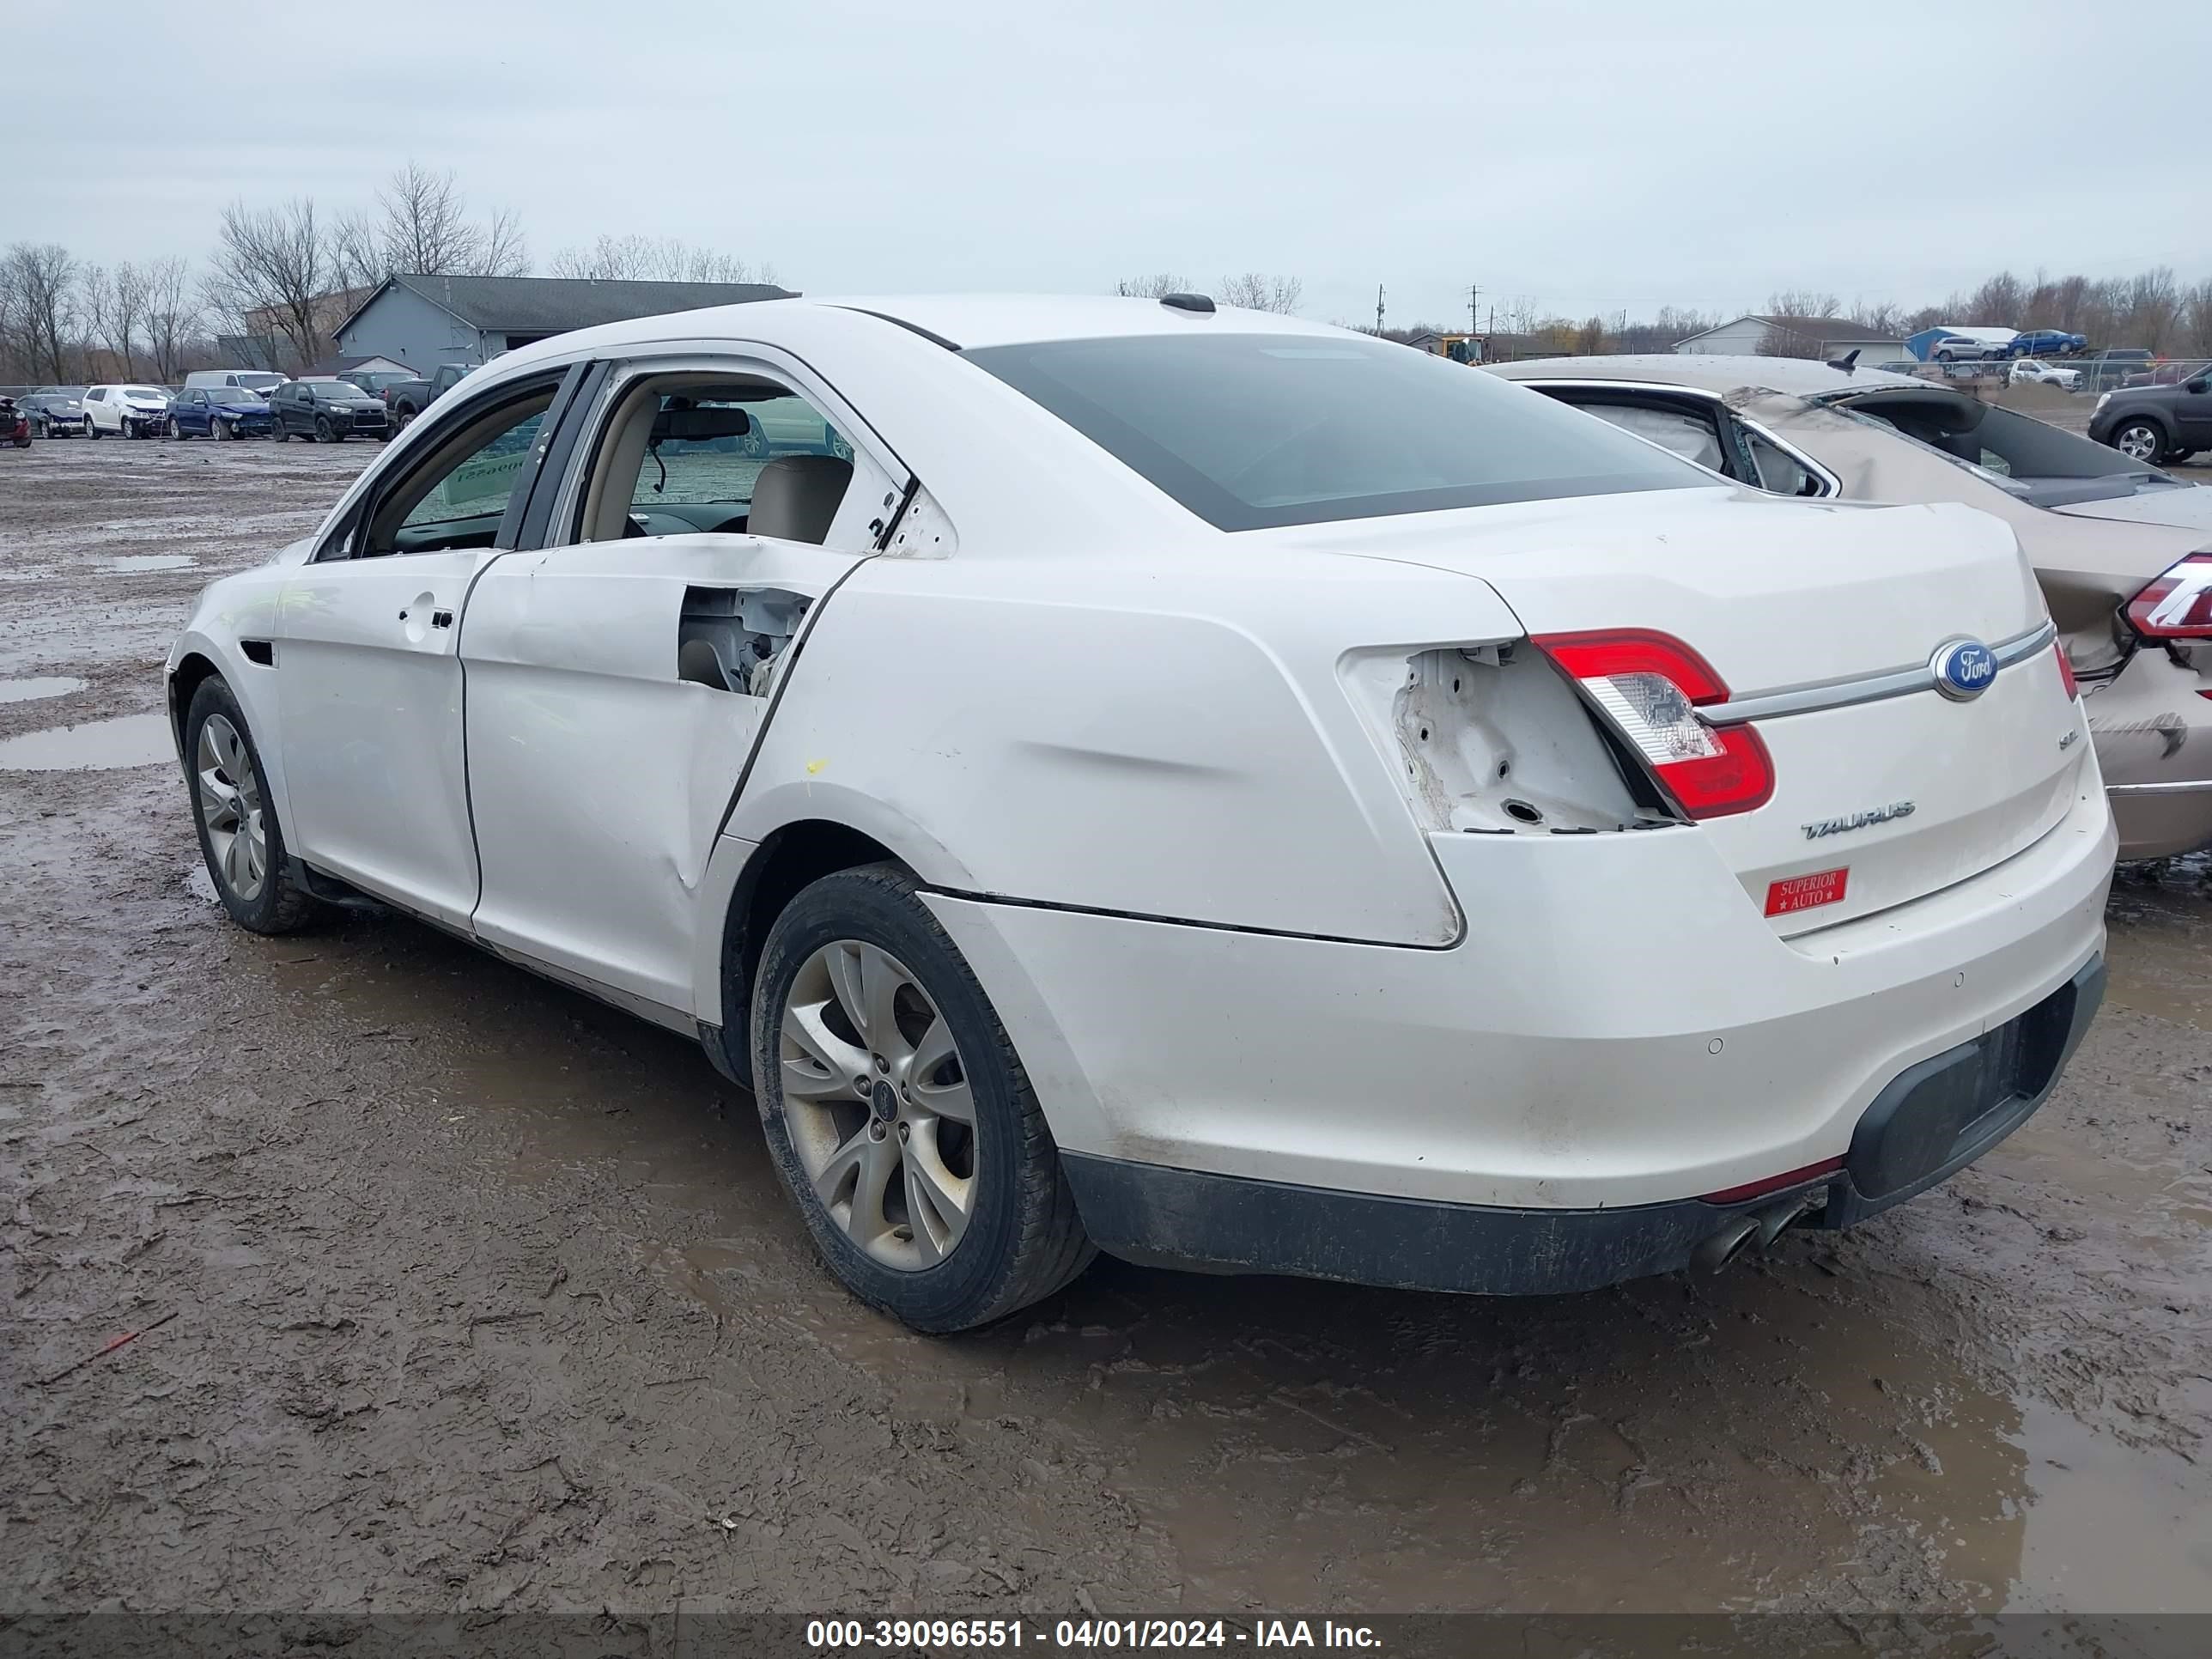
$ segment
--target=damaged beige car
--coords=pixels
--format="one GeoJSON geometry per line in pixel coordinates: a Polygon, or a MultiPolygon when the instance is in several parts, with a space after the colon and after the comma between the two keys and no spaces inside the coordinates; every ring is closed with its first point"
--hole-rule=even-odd
{"type": "Polygon", "coordinates": [[[1501,365],[1492,371],[1570,402],[1733,479],[1781,495],[1895,503],[1956,501],[1983,509],[2011,523],[2035,568],[2081,690],[2126,860],[2166,857],[2212,844],[2212,493],[2081,436],[1948,386],[1807,360],[1686,355],[1543,360],[1501,365]]]}

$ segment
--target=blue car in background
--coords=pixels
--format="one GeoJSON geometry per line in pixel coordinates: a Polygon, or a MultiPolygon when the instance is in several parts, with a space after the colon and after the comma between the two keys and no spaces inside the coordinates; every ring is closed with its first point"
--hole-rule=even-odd
{"type": "Polygon", "coordinates": [[[2006,356],[2012,358],[2054,356],[2075,354],[2087,349],[2087,342],[2084,336],[2053,329],[2039,329],[2019,333],[2006,347],[2006,356]]]}
{"type": "Polygon", "coordinates": [[[268,401],[247,388],[231,386],[210,387],[190,387],[176,394],[170,405],[166,434],[173,440],[204,434],[220,440],[270,434],[272,418],[268,401]]]}

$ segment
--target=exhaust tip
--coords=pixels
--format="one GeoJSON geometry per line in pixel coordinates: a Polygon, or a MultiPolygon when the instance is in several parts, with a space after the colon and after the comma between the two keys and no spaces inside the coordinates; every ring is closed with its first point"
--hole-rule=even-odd
{"type": "Polygon", "coordinates": [[[1717,1274],[1731,1263],[1760,1234],[1760,1218],[1754,1215],[1744,1215],[1735,1218],[1700,1242],[1692,1253],[1691,1266],[1696,1271],[1708,1274],[1717,1274]]]}

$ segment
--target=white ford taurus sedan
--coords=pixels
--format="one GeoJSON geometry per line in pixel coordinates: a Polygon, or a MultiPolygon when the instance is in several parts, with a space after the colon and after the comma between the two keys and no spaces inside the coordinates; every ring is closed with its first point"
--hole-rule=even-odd
{"type": "Polygon", "coordinates": [[[1956,506],[1877,507],[1763,498],[1530,390],[1389,343],[1176,295],[1165,301],[968,299],[757,304],[622,323],[516,349],[432,408],[362,475],[314,536],[210,588],[167,663],[172,709],[204,856],[231,916],[270,933],[366,895],[700,1040],[716,1066],[755,1091],[772,1154],[831,1269],[859,1295],[927,1331],[970,1328],[1053,1292],[1102,1249],[1132,1259],[1498,1293],[1569,1291],[1725,1259],[1790,1225],[1844,1226],[1929,1186],[1998,1141],[2045,1099],[2099,1002],[2112,819],[2042,597],[2006,526],[1956,506]]]}

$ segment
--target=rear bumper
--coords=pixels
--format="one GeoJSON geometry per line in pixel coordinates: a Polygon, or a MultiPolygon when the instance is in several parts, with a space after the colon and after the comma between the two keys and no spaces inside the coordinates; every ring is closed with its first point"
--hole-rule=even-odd
{"type": "Polygon", "coordinates": [[[2136,651],[2116,678],[2100,685],[2084,699],[2084,707],[2100,769],[2108,787],[2123,860],[2174,856],[2212,843],[2212,701],[2200,694],[2212,688],[2212,680],[2153,648],[2136,651]]]}
{"type": "MultiPolygon", "coordinates": [[[[973,968],[1013,1040],[1061,1150],[1072,1158],[1152,1167],[1173,1187],[1186,1175],[1479,1210],[1599,1212],[1674,1204],[1846,1156],[1864,1115],[1901,1073],[1976,1041],[2044,1002],[2100,957],[2114,841],[2103,791],[2086,768],[2084,789],[2065,820],[2010,860],[1911,903],[1786,939],[1777,937],[1701,830],[1646,831],[1630,836],[1437,837],[1436,853],[1468,920],[1466,939],[1451,949],[1424,950],[1267,935],[929,894],[928,902],[973,968]]],[[[1100,1229],[1136,1247],[1118,1221],[1100,1229]]]]}
{"type": "Polygon", "coordinates": [[[1891,1080],[1860,1118],[1842,1170],[1731,1204],[1694,1199],[1618,1208],[1547,1209],[1476,1206],[1335,1191],[1074,1154],[1062,1159],[1086,1228],[1095,1244],[1125,1259],[1223,1271],[1278,1273],[1461,1293],[1522,1295],[1569,1293],[1686,1268],[1706,1241],[1742,1231],[1738,1222],[1765,1218],[1773,1226],[1846,1227],[1932,1187],[1984,1154],[2018,1127],[2048,1098],[2102,1000],[2106,973],[2101,957],[2015,1020],[1910,1067],[1891,1080]]]}

